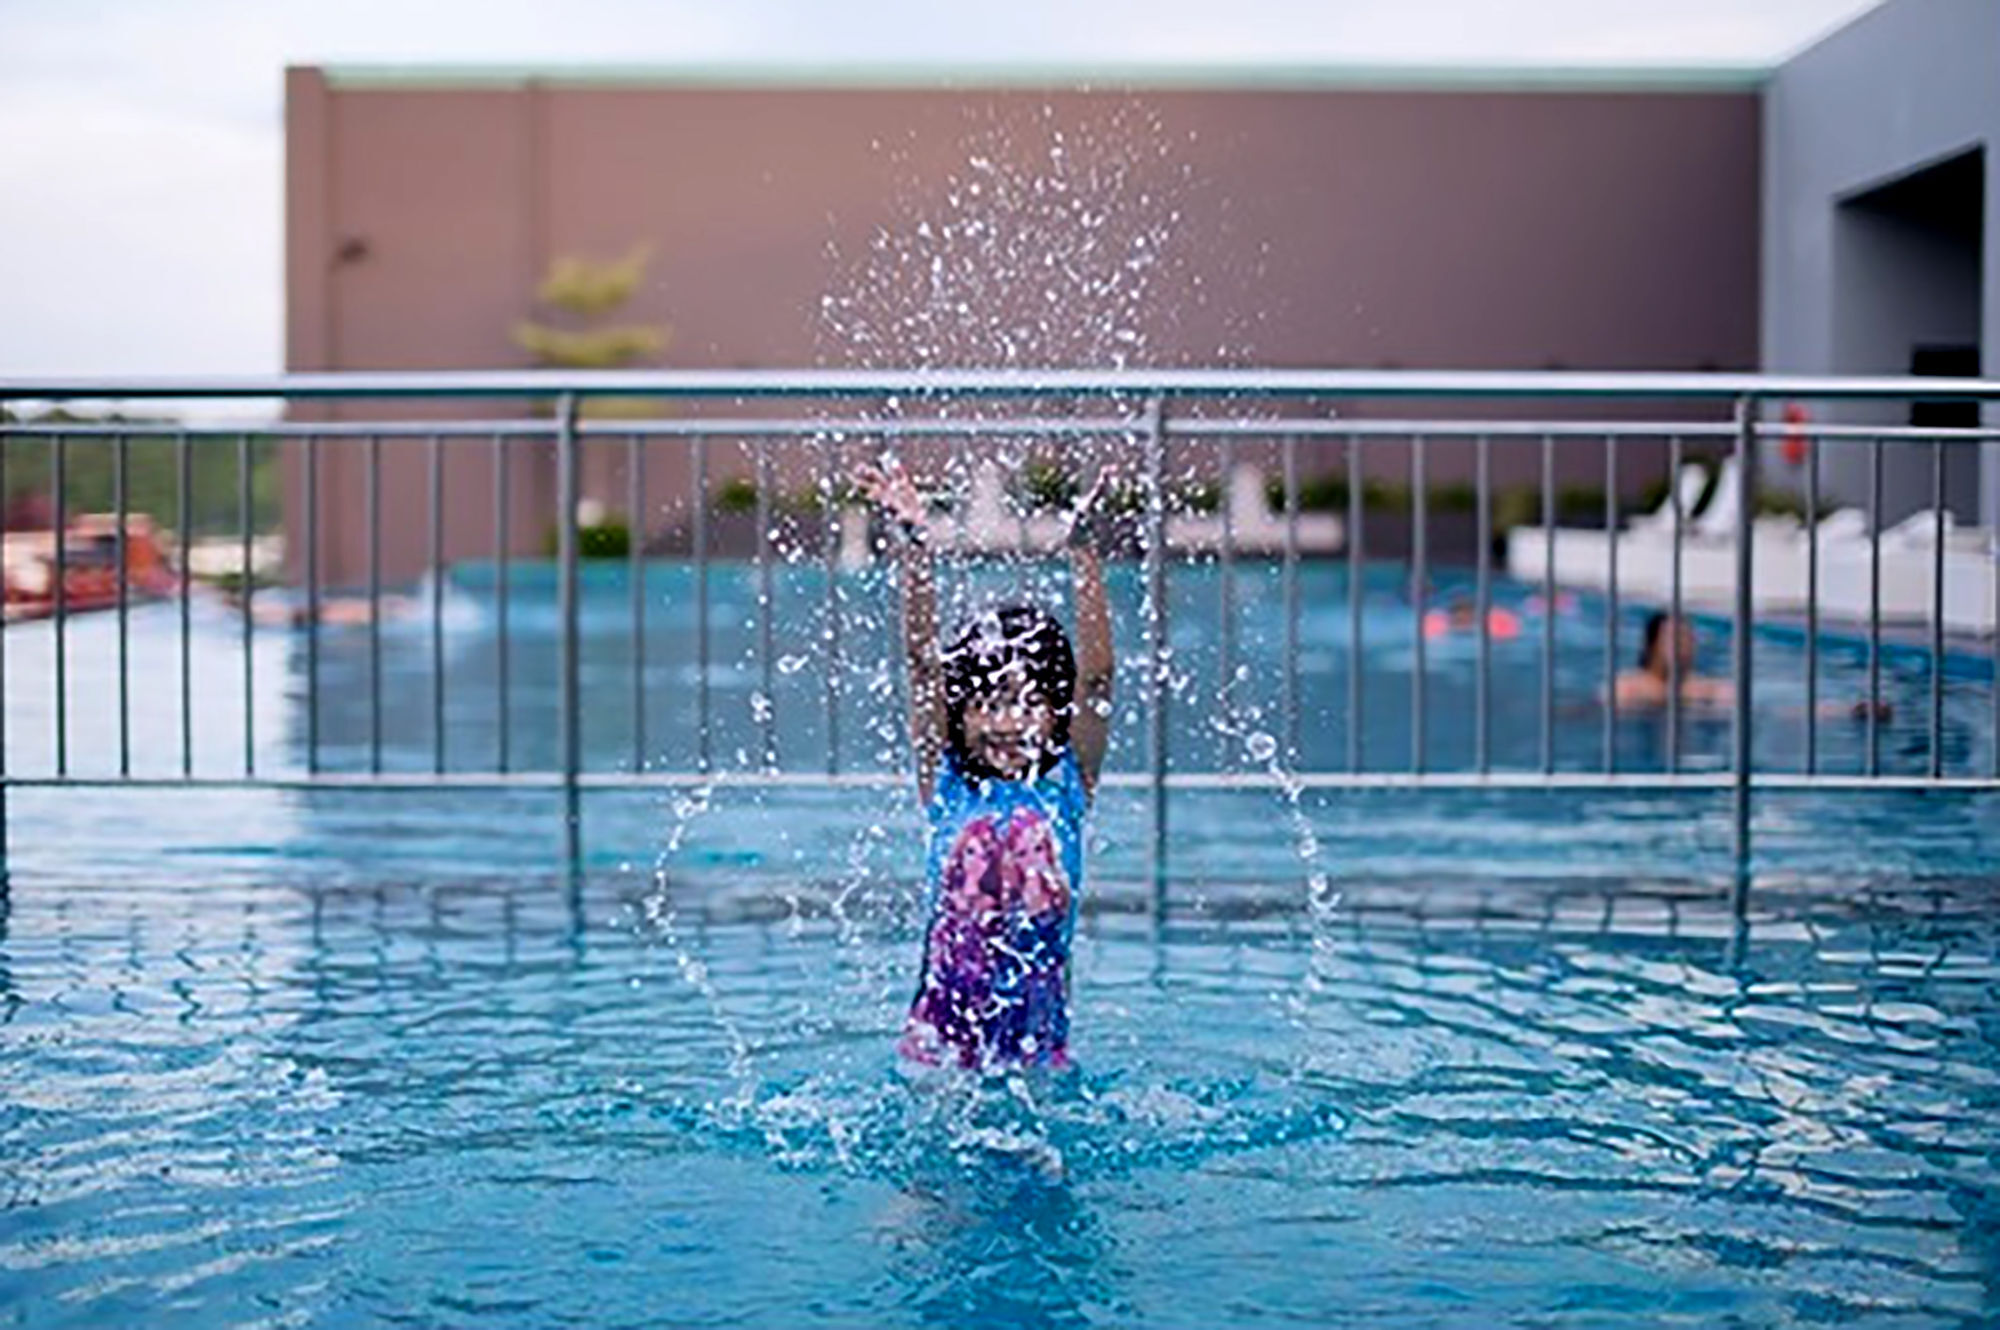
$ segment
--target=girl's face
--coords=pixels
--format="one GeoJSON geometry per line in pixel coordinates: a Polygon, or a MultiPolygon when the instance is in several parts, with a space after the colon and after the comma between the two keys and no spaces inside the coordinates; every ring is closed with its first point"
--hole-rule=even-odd
{"type": "Polygon", "coordinates": [[[1036,771],[1051,747],[1056,726],[1056,707],[1033,683],[1014,671],[1001,674],[991,686],[969,699],[963,713],[963,732],[967,753],[1006,780],[1022,779],[1036,771]]]}

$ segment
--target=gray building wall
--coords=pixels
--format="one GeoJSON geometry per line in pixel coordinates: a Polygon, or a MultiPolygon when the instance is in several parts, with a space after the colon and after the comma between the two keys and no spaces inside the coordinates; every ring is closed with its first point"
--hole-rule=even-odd
{"type": "MultiPolygon", "coordinates": [[[[1990,0],[1891,0],[1781,66],[1765,91],[1761,329],[1762,364],[1771,372],[1908,374],[1915,346],[1979,343],[1983,375],[2000,373],[2000,199],[1993,150],[2000,141],[2000,4],[1990,0]],[[1977,154],[1983,177],[1969,200],[1957,186],[1974,179],[1966,154],[1977,154]],[[1949,170],[1913,182],[1918,173],[1955,161],[1949,170]]],[[[2000,446],[1986,445],[1982,465],[1969,450],[1953,456],[1946,499],[1962,519],[2000,525],[2000,446]]],[[[1893,449],[1885,473],[1884,518],[1890,521],[1929,502],[1930,478],[1926,449],[1893,449]]],[[[1866,458],[1860,449],[1827,449],[1823,474],[1834,497],[1851,502],[1866,496],[1866,458]]],[[[1873,419],[1907,423],[1907,408],[1873,419]]],[[[1842,408],[1841,418],[1866,418],[1853,408],[1842,408]]],[[[2000,415],[1989,405],[1985,422],[2000,423],[2000,415]]]]}

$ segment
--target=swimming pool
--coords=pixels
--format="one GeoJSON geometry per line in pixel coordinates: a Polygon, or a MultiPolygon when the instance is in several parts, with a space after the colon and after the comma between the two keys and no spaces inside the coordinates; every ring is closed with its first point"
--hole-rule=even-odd
{"type": "Polygon", "coordinates": [[[553,882],[516,878],[456,885],[124,887],[14,893],[0,952],[6,1201],[0,1212],[0,1280],[8,1323],[23,1325],[1228,1325],[1989,1324],[2000,1299],[2000,1073],[1994,996],[2000,975],[1990,882],[1764,898],[1740,953],[1714,892],[1436,884],[1422,894],[1355,883],[1333,914],[1087,918],[1077,951],[1077,1076],[1067,1083],[911,1087],[894,1074],[889,1048],[910,980],[913,940],[881,901],[839,919],[788,916],[781,901],[673,899],[670,915],[602,881],[572,900],[553,882]]]}
{"type": "MultiPolygon", "coordinates": [[[[179,708],[179,614],[171,603],[140,607],[131,617],[130,769],[138,777],[198,776],[236,778],[249,754],[261,776],[303,773],[310,739],[322,771],[411,773],[495,771],[504,752],[509,770],[552,770],[557,762],[556,602],[548,566],[513,565],[508,578],[505,693],[493,568],[455,569],[435,639],[421,587],[416,613],[384,623],[378,645],[363,628],[321,630],[317,732],[306,721],[304,635],[261,627],[253,633],[247,689],[240,622],[219,604],[196,604],[191,637],[192,715],[184,733],[179,708]],[[432,717],[433,678],[442,671],[442,736],[432,717]]],[[[257,790],[58,792],[14,790],[9,864],[18,878],[93,881],[171,877],[367,881],[386,875],[495,875],[544,861],[558,841],[559,804],[551,795],[257,790]]],[[[1370,564],[1362,583],[1359,736],[1349,731],[1351,601],[1344,564],[1303,563],[1298,588],[1296,748],[1285,743],[1286,638],[1279,569],[1246,560],[1231,571],[1227,644],[1218,628],[1223,580],[1214,565],[1173,565],[1169,581],[1168,770],[1229,773],[1344,770],[1356,737],[1363,770],[1398,773],[1412,764],[1414,641],[1404,568],[1370,564]]],[[[823,570],[779,563],[774,572],[768,671],[755,569],[725,562],[709,569],[709,737],[719,771],[759,770],[769,752],[786,771],[824,772],[832,737],[841,771],[895,775],[906,761],[890,590],[880,570],[841,576],[831,641],[823,570]]],[[[1301,792],[1299,808],[1330,851],[1329,870],[1424,878],[1445,874],[1713,880],[1730,869],[1727,799],[1710,791],[1301,792]]],[[[648,875],[666,825],[685,821],[674,871],[721,880],[800,881],[900,865],[894,838],[857,838],[869,826],[912,831],[916,810],[901,782],[879,788],[707,789],[684,820],[657,794],[600,792],[586,799],[586,868],[648,875]]],[[[635,654],[625,565],[588,565],[579,619],[583,771],[694,770],[698,758],[694,574],[687,564],[647,565],[643,649],[635,654]]],[[[1778,875],[1983,875],[2000,859],[1990,795],[1883,791],[1859,798],[1819,793],[1759,794],[1755,827],[1763,868],[1778,875]]],[[[1539,770],[1542,669],[1553,660],[1552,766],[1561,773],[1602,769],[1606,638],[1601,603],[1580,597],[1559,609],[1547,658],[1536,589],[1498,580],[1494,598],[1521,614],[1522,633],[1492,644],[1489,757],[1495,770],[1539,770]]],[[[1175,793],[1170,800],[1169,869],[1183,882],[1293,882],[1301,871],[1279,797],[1269,791],[1175,793]]],[[[76,776],[115,776],[119,763],[115,622],[99,614],[68,626],[67,769],[76,776]]],[[[7,632],[7,756],[16,777],[53,773],[56,731],[50,625],[7,632]]],[[[1425,644],[1425,764],[1430,771],[1468,771],[1475,760],[1476,641],[1460,635],[1425,644]]],[[[1805,658],[1796,641],[1776,633],[1757,638],[1756,762],[1762,770],[1800,770],[1807,750],[1805,658]]],[[[1141,774],[1146,762],[1142,589],[1135,568],[1116,566],[1110,580],[1123,657],[1108,770],[1141,774]]],[[[1947,776],[1992,771],[1994,688],[1977,657],[1943,680],[1939,759],[1947,776]]],[[[1888,657],[1881,688],[1896,710],[1877,735],[1884,773],[1922,773],[1930,758],[1928,667],[1918,658],[1888,657]]],[[[1107,789],[1098,820],[1099,880],[1144,876],[1149,838],[1144,790],[1107,789]]],[[[1620,713],[1610,730],[1619,771],[1661,772],[1672,754],[1664,715],[1620,713]]],[[[1683,715],[1677,760],[1690,773],[1727,771],[1732,731],[1727,716],[1683,715]]],[[[1822,772],[1863,772],[1868,726],[1829,717],[1813,735],[1822,772]]],[[[1821,702],[1867,696],[1866,654],[1829,644],[1818,657],[1821,702]]],[[[996,569],[956,578],[960,596],[1062,593],[1040,573],[996,569]]],[[[1635,658],[1646,608],[1621,606],[1616,663],[1635,658]]],[[[1699,668],[1727,673],[1727,629],[1703,628],[1699,668]]],[[[1433,604],[1470,589],[1464,571],[1435,574],[1433,604]]]]}
{"type": "MultiPolygon", "coordinates": [[[[908,1084],[889,1052],[914,976],[913,809],[899,788],[592,795],[584,878],[557,874],[549,795],[14,791],[14,889],[0,900],[0,1308],[17,1325],[1227,1325],[1990,1324],[2000,1302],[2000,938],[1992,910],[2000,848],[1991,799],[1931,793],[1760,796],[1761,874],[1741,926],[1726,906],[1727,813],[1713,793],[1305,793],[1300,809],[1340,898],[1316,908],[1302,888],[1301,838],[1270,791],[1177,793],[1166,916],[1147,915],[1141,794],[1108,790],[1076,957],[1075,1076],[1051,1083],[908,1084]]],[[[1190,768],[1253,769],[1278,712],[1274,575],[1238,569],[1237,674],[1219,668],[1214,570],[1175,571],[1173,754],[1190,768]]],[[[217,609],[198,621],[197,767],[295,770],[303,753],[297,637],[258,633],[246,737],[236,623],[217,609]]],[[[384,626],[384,719],[372,723],[366,633],[324,635],[323,760],[336,769],[422,769],[430,763],[428,622],[384,626]]],[[[1347,599],[1336,569],[1309,566],[1302,584],[1302,761],[1343,761],[1347,599]]],[[[1387,770],[1408,761],[1409,609],[1389,568],[1365,588],[1364,757],[1387,770]]],[[[447,760],[472,768],[495,754],[494,633],[475,569],[449,595],[447,760]]],[[[606,771],[629,759],[627,589],[603,569],[585,600],[586,766],[606,771]]],[[[685,569],[661,568],[649,596],[650,761],[684,767],[691,735],[685,569]]],[[[748,570],[714,570],[715,747],[725,761],[760,742],[748,570]]],[[[554,614],[518,569],[509,732],[521,766],[549,758],[554,614]]],[[[1557,622],[1560,764],[1582,770],[1599,760],[1602,625],[1588,601],[1557,622]]],[[[843,620],[852,684],[835,693],[845,766],[898,762],[876,669],[889,639],[860,611],[843,620]]],[[[71,761],[83,771],[112,762],[108,619],[72,623],[71,761]]],[[[9,630],[9,769],[48,759],[45,639],[9,630]]],[[[1430,651],[1432,765],[1468,762],[1472,652],[1452,641],[1430,651]]],[[[787,761],[825,761],[824,693],[810,662],[775,674],[771,713],[787,761]]],[[[1760,762],[1796,759],[1800,655],[1760,641],[1760,762]]],[[[1887,766],[1927,761],[1923,673],[1891,668],[1887,766]]],[[[1990,684],[1947,680],[1949,763],[1984,769],[1990,684]]],[[[810,657],[824,585],[806,569],[780,581],[780,651],[810,657]]],[[[169,696],[178,622],[161,606],[134,616],[134,656],[169,696]]],[[[137,766],[178,769],[179,716],[157,703],[134,712],[137,766]]],[[[1542,663],[1537,630],[1494,650],[1496,697],[1533,696],[1542,663]]],[[[1495,763],[1537,761],[1532,708],[1494,711],[1495,763]]],[[[1616,723],[1621,765],[1663,760],[1658,717],[1616,723]]],[[[1691,717],[1681,751],[1691,768],[1724,760],[1727,726],[1691,717]]],[[[1833,724],[1821,736],[1826,764],[1859,763],[1856,731],[1833,724]]],[[[1112,764],[1133,767],[1137,719],[1128,686],[1112,764]]],[[[1830,653],[1822,692],[1855,689],[1861,662],[1830,653]]]]}

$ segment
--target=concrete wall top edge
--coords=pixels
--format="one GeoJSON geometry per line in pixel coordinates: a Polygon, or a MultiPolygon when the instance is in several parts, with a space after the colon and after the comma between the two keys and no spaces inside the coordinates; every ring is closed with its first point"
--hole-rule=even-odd
{"type": "Polygon", "coordinates": [[[784,90],[996,90],[1133,91],[1199,89],[1218,91],[1342,90],[1742,93],[1760,89],[1774,69],[1770,64],[1720,64],[1696,66],[1519,67],[1464,65],[1096,65],[836,66],[719,64],[706,66],[524,66],[367,64],[293,67],[316,70],[335,90],[511,88],[530,85],[650,89],[669,88],[784,90]]]}

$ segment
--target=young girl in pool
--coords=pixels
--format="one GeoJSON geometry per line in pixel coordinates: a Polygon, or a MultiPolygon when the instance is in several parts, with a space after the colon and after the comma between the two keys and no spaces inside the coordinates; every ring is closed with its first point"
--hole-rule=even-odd
{"type": "Polygon", "coordinates": [[[978,1068],[1067,1065],[1069,954],[1083,870],[1084,827],[1107,743],[1114,658],[1098,541],[1103,523],[1095,487],[1078,508],[1068,543],[1076,616],[1076,648],[1053,615],[1032,604],[1012,604],[977,614],[940,651],[936,629],[936,600],[924,501],[900,466],[888,461],[861,474],[862,488],[894,523],[903,590],[905,642],[918,787],[930,824],[925,941],[921,976],[898,1049],[915,1062],[978,1068]]]}

